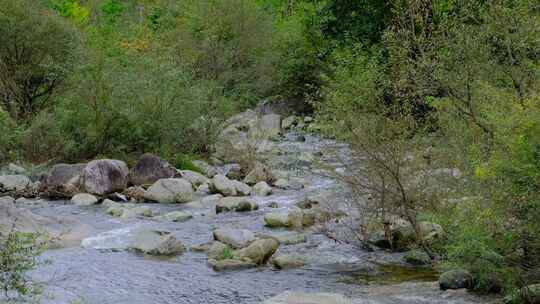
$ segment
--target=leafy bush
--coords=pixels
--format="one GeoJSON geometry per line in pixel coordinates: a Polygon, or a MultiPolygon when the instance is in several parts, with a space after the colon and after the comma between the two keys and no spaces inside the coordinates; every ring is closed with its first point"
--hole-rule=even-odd
{"type": "Polygon", "coordinates": [[[5,0],[0,8],[0,43],[3,47],[0,51],[0,104],[15,120],[28,122],[38,113],[49,106],[55,100],[51,97],[58,89],[74,65],[79,41],[77,31],[67,22],[39,5],[39,1],[19,0],[5,0]]]}
{"type": "Polygon", "coordinates": [[[45,243],[41,239],[42,235],[38,233],[26,233],[13,230],[6,235],[0,236],[0,287],[4,292],[5,298],[9,299],[14,295],[21,297],[33,297],[41,293],[40,285],[32,282],[28,275],[29,271],[33,270],[43,263],[37,258],[45,250],[45,243]]]}

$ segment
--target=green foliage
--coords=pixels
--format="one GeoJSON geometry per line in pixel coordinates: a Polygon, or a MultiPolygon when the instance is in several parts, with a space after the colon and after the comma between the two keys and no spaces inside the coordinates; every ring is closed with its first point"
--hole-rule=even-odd
{"type": "Polygon", "coordinates": [[[187,154],[183,154],[181,153],[174,156],[174,160],[171,163],[177,168],[181,170],[189,170],[201,173],[203,173],[202,169],[197,166],[192,162],[197,159],[195,156],[187,154]]]}
{"type": "Polygon", "coordinates": [[[234,253],[233,249],[229,246],[226,246],[221,255],[219,256],[218,260],[233,259],[234,259],[234,253]]]}
{"type": "Polygon", "coordinates": [[[90,13],[89,9],[81,5],[79,0],[49,0],[49,4],[53,9],[57,11],[60,16],[66,17],[72,19],[75,23],[80,24],[87,23],[90,13]]]}
{"type": "Polygon", "coordinates": [[[49,106],[54,101],[52,97],[72,69],[76,57],[79,39],[75,30],[69,24],[39,5],[39,1],[17,0],[6,0],[0,8],[0,45],[4,46],[0,50],[0,106],[16,120],[20,122],[29,122],[35,115],[49,106]]]}
{"type": "Polygon", "coordinates": [[[21,297],[27,297],[31,298],[42,292],[39,285],[31,281],[28,275],[29,271],[33,270],[43,263],[38,258],[45,248],[45,243],[41,239],[43,235],[36,233],[25,233],[12,230],[6,235],[0,236],[0,287],[4,292],[5,298],[9,299],[14,295],[21,297]]]}

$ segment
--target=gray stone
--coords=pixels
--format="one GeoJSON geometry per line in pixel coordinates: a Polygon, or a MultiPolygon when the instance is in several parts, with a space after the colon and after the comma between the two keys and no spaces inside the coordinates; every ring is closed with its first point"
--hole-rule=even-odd
{"type": "Polygon", "coordinates": [[[298,268],[302,267],[306,264],[305,260],[301,256],[284,254],[274,257],[272,260],[272,264],[278,269],[285,269],[298,268]]]}
{"type": "Polygon", "coordinates": [[[470,288],[472,287],[472,275],[468,271],[461,269],[454,269],[456,270],[451,270],[444,273],[440,275],[439,280],[439,285],[441,290],[455,289],[470,288]]]}
{"type": "Polygon", "coordinates": [[[266,263],[278,249],[279,245],[278,241],[273,239],[260,239],[253,242],[248,246],[244,248],[235,251],[234,254],[235,257],[242,260],[247,260],[252,262],[258,265],[262,265],[266,263]]]}
{"type": "Polygon", "coordinates": [[[209,260],[209,263],[215,271],[241,270],[246,269],[252,268],[257,266],[254,262],[244,261],[233,259],[215,260],[211,259],[213,260],[209,260]]]}
{"type": "Polygon", "coordinates": [[[94,205],[98,203],[98,199],[93,195],[84,193],[80,193],[72,197],[71,202],[76,205],[81,206],[87,206],[94,205]]]}
{"type": "Polygon", "coordinates": [[[180,178],[169,178],[165,179],[161,179],[155,182],[146,192],[145,198],[149,200],[154,201],[161,203],[185,203],[193,200],[194,191],[190,182],[184,179],[180,178]]]}
{"type": "Polygon", "coordinates": [[[259,182],[264,181],[270,183],[272,183],[274,179],[271,169],[267,166],[260,163],[257,163],[254,168],[250,171],[246,177],[245,176],[244,182],[250,185],[253,185],[259,182]]]}
{"type": "Polygon", "coordinates": [[[42,181],[40,187],[40,191],[44,196],[53,197],[71,197],[75,194],[80,192],[80,187],[81,177],[86,164],[58,164],[53,166],[48,174],[42,181]]]}
{"type": "Polygon", "coordinates": [[[122,213],[120,217],[125,219],[139,217],[152,217],[153,213],[152,209],[150,207],[146,206],[139,206],[135,207],[129,208],[124,207],[122,213]]]}
{"type": "Polygon", "coordinates": [[[193,216],[191,213],[180,211],[173,211],[157,217],[155,217],[156,219],[174,222],[183,222],[188,221],[188,220],[193,218],[193,216]]]}
{"type": "Polygon", "coordinates": [[[217,229],[213,231],[214,239],[225,244],[230,246],[233,248],[238,249],[243,248],[247,246],[255,240],[255,236],[251,231],[243,229],[217,229]]]}
{"type": "Polygon", "coordinates": [[[263,181],[258,183],[253,187],[253,191],[255,195],[260,196],[267,196],[271,194],[272,192],[272,188],[265,182],[263,181]]]}
{"type": "Polygon", "coordinates": [[[15,174],[22,174],[26,173],[26,169],[23,167],[13,163],[11,163],[7,166],[7,170],[15,174]]]}
{"type": "Polygon", "coordinates": [[[208,251],[208,258],[210,259],[219,260],[223,259],[224,253],[224,252],[230,248],[230,247],[223,243],[218,241],[214,241],[210,246],[207,251],[208,251]]]}
{"type": "Polygon", "coordinates": [[[248,196],[250,195],[252,191],[251,187],[244,183],[239,181],[233,180],[232,182],[234,183],[237,194],[237,195],[242,196],[248,196]]]}
{"type": "Polygon", "coordinates": [[[218,174],[213,177],[210,186],[213,191],[221,194],[225,196],[236,196],[237,194],[237,184],[233,181],[226,177],[226,176],[218,174]]]}
{"type": "Polygon", "coordinates": [[[94,160],[87,164],[82,173],[82,185],[86,192],[97,195],[103,195],[117,192],[121,192],[127,188],[129,171],[127,166],[123,161],[106,159],[94,160]]]}
{"type": "Polygon", "coordinates": [[[231,211],[242,212],[257,210],[259,206],[253,200],[249,198],[239,197],[226,197],[219,200],[216,205],[216,213],[229,212],[231,211]]]}
{"type": "Polygon", "coordinates": [[[200,173],[194,171],[186,170],[181,170],[180,173],[182,177],[183,178],[187,180],[193,185],[194,189],[196,189],[200,186],[206,184],[207,186],[210,182],[210,179],[200,173]]]}
{"type": "Polygon", "coordinates": [[[293,116],[289,116],[284,119],[283,120],[281,125],[282,129],[287,130],[291,128],[296,122],[297,118],[296,116],[292,115],[293,116]]]}
{"type": "Polygon", "coordinates": [[[179,175],[176,169],[166,161],[155,155],[147,153],[141,156],[135,165],[129,173],[129,180],[131,184],[136,185],[147,185],[154,183],[160,179],[177,177],[179,175]]]}
{"type": "Polygon", "coordinates": [[[0,176],[0,193],[3,191],[23,191],[30,187],[32,184],[31,180],[26,176],[24,175],[2,175],[4,176],[0,176]]]}
{"type": "Polygon", "coordinates": [[[129,247],[130,249],[151,255],[174,255],[182,253],[185,249],[184,245],[172,235],[169,231],[155,230],[139,230],[136,234],[132,242],[129,247]]]}
{"type": "Polygon", "coordinates": [[[429,255],[426,252],[418,250],[413,250],[409,252],[404,256],[404,260],[408,263],[412,265],[418,266],[423,265],[427,265],[431,264],[431,259],[429,255]]]}
{"type": "Polygon", "coordinates": [[[288,291],[284,293],[267,300],[261,304],[352,304],[352,300],[338,294],[326,293],[312,293],[294,292],[288,291]]]}

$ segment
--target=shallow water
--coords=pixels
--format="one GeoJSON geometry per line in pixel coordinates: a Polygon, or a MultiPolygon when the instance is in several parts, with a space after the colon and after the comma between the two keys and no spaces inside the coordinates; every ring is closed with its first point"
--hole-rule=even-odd
{"type": "MultiPolygon", "coordinates": [[[[425,283],[436,279],[435,274],[415,276],[416,271],[408,268],[409,276],[403,276],[404,268],[378,267],[373,261],[400,262],[402,255],[383,252],[365,252],[351,245],[336,242],[321,234],[308,234],[308,243],[281,247],[280,252],[298,253],[306,256],[309,262],[308,266],[296,270],[277,271],[268,266],[255,269],[220,273],[215,272],[208,266],[205,254],[188,251],[181,255],[171,258],[154,258],[126,251],[100,250],[78,246],[47,251],[43,257],[53,262],[33,273],[36,279],[45,283],[47,287],[43,303],[65,304],[72,303],[103,304],[163,304],[258,303],[284,291],[327,292],[339,293],[350,296],[358,303],[487,303],[489,299],[481,299],[469,294],[441,292],[434,283],[425,283]],[[413,282],[400,284],[404,280],[413,282]]],[[[262,209],[248,213],[228,213],[216,215],[211,209],[190,209],[183,205],[170,205],[148,204],[157,212],[188,210],[194,214],[194,218],[184,223],[168,223],[145,219],[135,219],[123,220],[106,215],[103,207],[76,207],[64,202],[53,202],[47,207],[34,207],[33,211],[43,215],[74,219],[90,227],[91,237],[109,231],[117,237],[113,241],[122,241],[122,235],[137,227],[150,227],[168,229],[188,247],[212,241],[212,229],[220,227],[244,228],[256,232],[269,234],[278,233],[285,230],[272,230],[263,226],[263,214],[277,210],[264,207],[269,202],[278,202],[280,209],[287,209],[310,193],[328,189],[336,192],[335,199],[337,203],[351,198],[349,192],[333,178],[318,174],[319,170],[296,158],[303,152],[325,151],[320,160],[332,169],[344,170],[340,160],[349,158],[348,146],[307,135],[306,142],[295,141],[296,134],[289,134],[287,138],[273,145],[280,152],[269,160],[273,166],[288,170],[293,177],[303,178],[307,186],[301,190],[281,190],[268,197],[257,199],[262,209]]]]}

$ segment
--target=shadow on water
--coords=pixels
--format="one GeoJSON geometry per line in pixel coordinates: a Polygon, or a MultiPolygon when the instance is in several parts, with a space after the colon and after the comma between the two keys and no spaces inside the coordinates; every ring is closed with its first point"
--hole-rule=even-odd
{"type": "Polygon", "coordinates": [[[376,271],[367,271],[361,270],[344,274],[340,280],[341,283],[357,285],[374,285],[372,284],[382,285],[397,284],[405,282],[433,282],[438,280],[439,274],[437,271],[429,267],[412,267],[400,265],[379,265],[376,271]]]}

